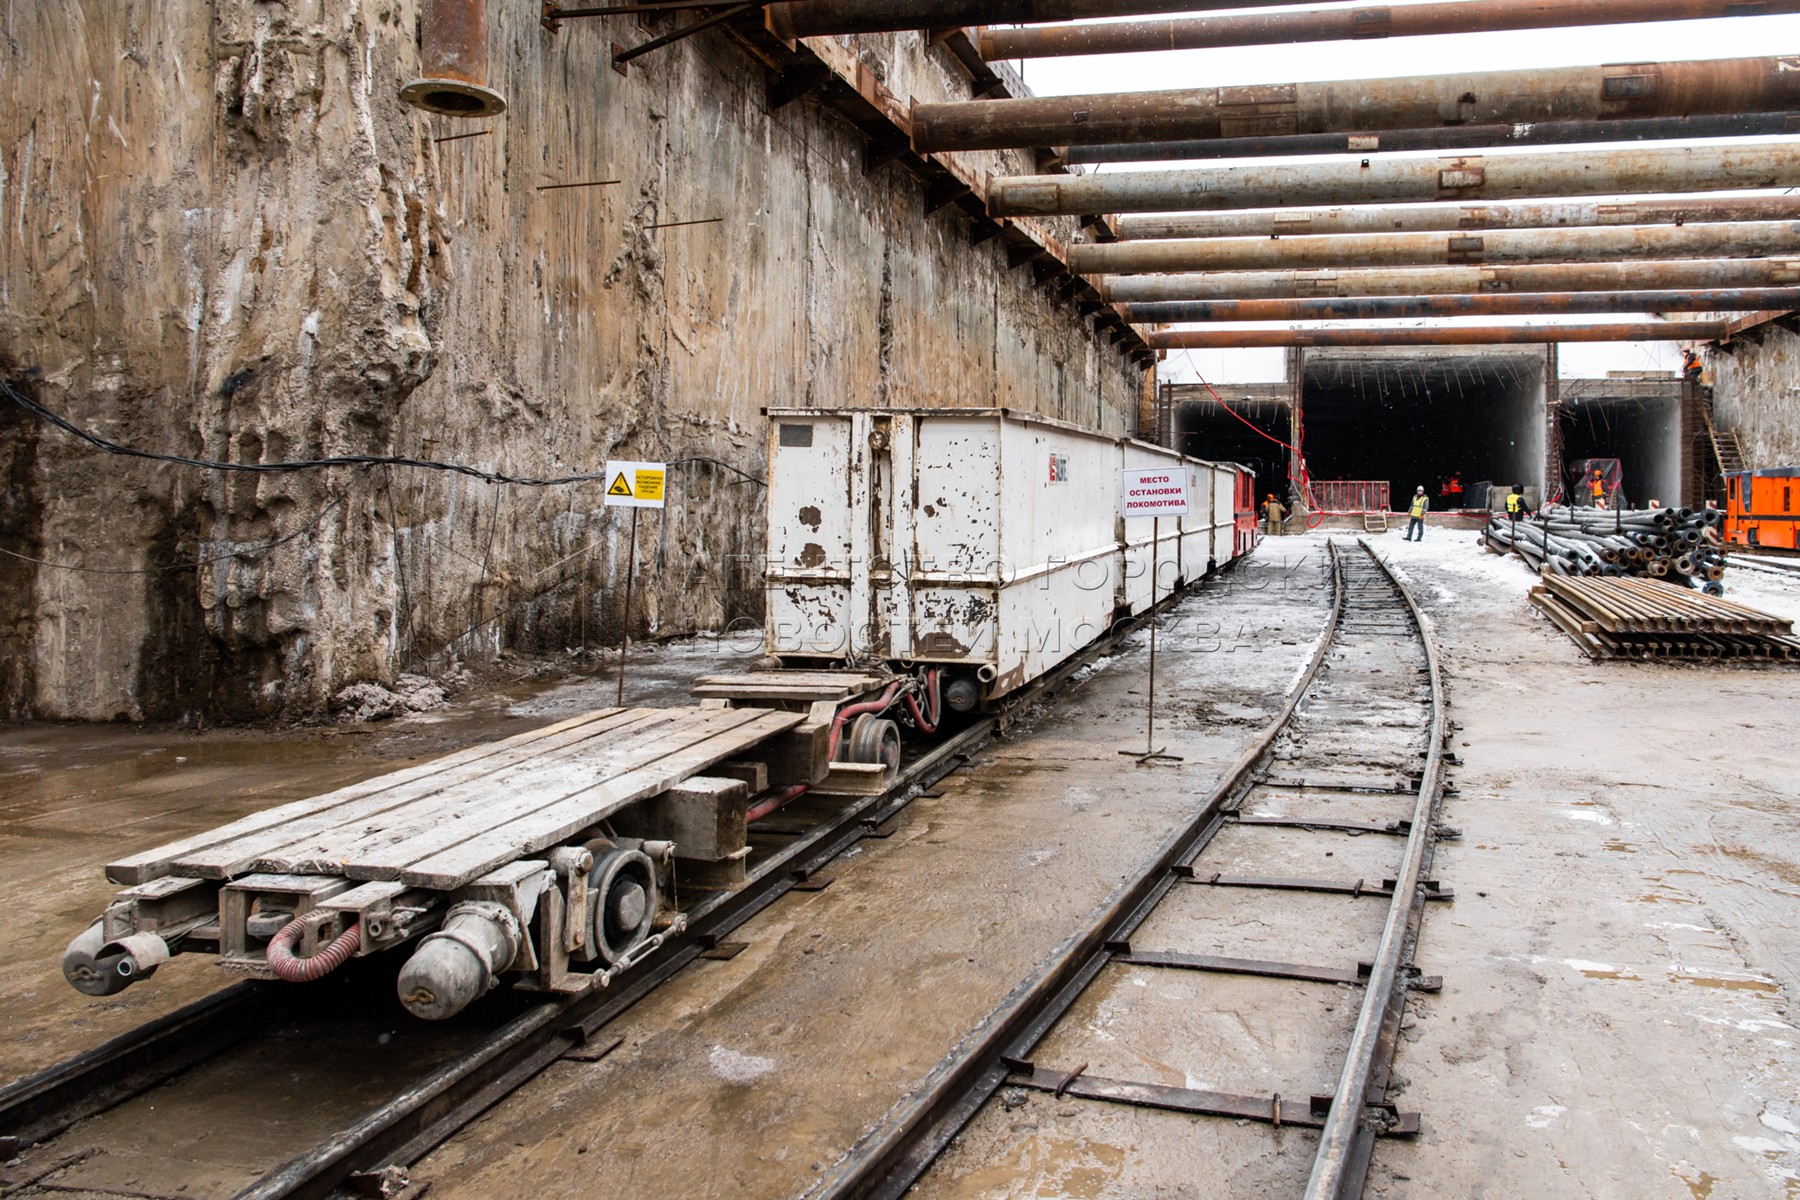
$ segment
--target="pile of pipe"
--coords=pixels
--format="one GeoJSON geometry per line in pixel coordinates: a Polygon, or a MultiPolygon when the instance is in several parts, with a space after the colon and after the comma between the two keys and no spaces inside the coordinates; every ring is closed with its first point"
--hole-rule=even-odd
{"type": "Polygon", "coordinates": [[[1548,505],[1533,517],[1516,521],[1504,513],[1493,516],[1483,535],[1487,547],[1499,553],[1515,552],[1536,571],[1566,576],[1635,576],[1661,579],[1722,596],[1725,559],[1722,544],[1723,511],[1715,509],[1659,508],[1642,510],[1582,508],[1548,505]]]}

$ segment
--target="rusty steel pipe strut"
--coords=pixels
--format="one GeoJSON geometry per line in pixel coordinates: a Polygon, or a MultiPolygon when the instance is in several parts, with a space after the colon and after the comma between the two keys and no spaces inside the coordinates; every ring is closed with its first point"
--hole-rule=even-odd
{"type": "Polygon", "coordinates": [[[506,99],[489,86],[489,50],[486,0],[425,0],[421,21],[421,76],[403,86],[399,95],[405,103],[430,113],[457,118],[491,117],[506,112],[506,99]]]}
{"type": "Polygon", "coordinates": [[[1800,132],[1800,113],[1753,113],[1715,116],[1588,121],[1561,121],[1362,132],[1213,138],[1168,142],[1126,143],[1068,147],[1060,152],[1064,162],[1074,164],[1114,163],[1470,149],[1507,146],[1539,146],[1779,135],[1800,132]]]}
{"type": "Polygon", "coordinates": [[[1540,152],[1431,159],[1380,159],[1283,165],[1223,166],[1082,176],[1028,176],[995,178],[989,184],[988,207],[990,217],[1187,211],[1424,201],[1548,198],[1784,188],[1800,186],[1800,143],[1773,142],[1742,145],[1679,146],[1629,150],[1540,152]]]}
{"type": "Polygon", "coordinates": [[[1486,72],[1413,77],[919,104],[912,108],[912,146],[921,152],[1144,142],[1190,139],[1417,129],[1434,126],[1786,112],[1800,108],[1800,57],[1768,57],[1486,72]]]}
{"type": "Polygon", "coordinates": [[[1180,330],[1151,333],[1147,339],[1153,350],[1248,348],[1498,345],[1652,341],[1693,343],[1725,340],[1731,333],[1730,323],[1722,321],[1668,321],[1556,326],[1465,326],[1263,330],[1180,330]]]}
{"type": "Polygon", "coordinates": [[[1363,320],[1520,315],[1578,315],[1685,312],[1714,313],[1800,310],[1800,288],[1764,288],[1760,289],[1612,291],[1564,293],[1503,293],[1447,296],[1319,297],[1296,299],[1192,301],[1124,305],[1123,317],[1133,324],[1363,320]]]}
{"type": "Polygon", "coordinates": [[[1227,238],[1075,244],[1067,249],[1067,264],[1073,273],[1111,275],[1319,268],[1745,258],[1800,253],[1800,223],[1773,221],[1672,226],[1637,226],[1442,233],[1323,235],[1271,238],[1227,238]]]}
{"type": "Polygon", "coordinates": [[[1431,204],[1357,207],[1295,211],[1273,210],[1166,216],[1129,216],[1118,219],[1114,234],[1121,240],[1233,237],[1271,237],[1509,229],[1540,229],[1609,226],[1715,223],[1741,221],[1800,220],[1800,194],[1750,197],[1703,197],[1622,203],[1600,202],[1524,203],[1489,205],[1431,204]]]}
{"type": "Polygon", "coordinates": [[[1488,267],[1472,266],[1321,271],[1250,272],[1152,276],[1104,277],[1093,281],[1102,299],[1111,303],[1359,297],[1672,290],[1708,290],[1800,286],[1800,257],[1762,259],[1531,265],[1488,267]]]}
{"type": "Polygon", "coordinates": [[[1099,18],[1292,5],[1293,0],[788,0],[768,5],[767,26],[776,36],[790,40],[802,37],[964,27],[1001,23],[1047,23],[1099,18]]]}
{"type": "Polygon", "coordinates": [[[1016,29],[982,29],[977,44],[983,59],[990,60],[1195,49],[1609,25],[1800,12],[1800,0],[1542,0],[1491,0],[1478,4],[1450,2],[1324,10],[1306,9],[1273,13],[1016,29]]]}

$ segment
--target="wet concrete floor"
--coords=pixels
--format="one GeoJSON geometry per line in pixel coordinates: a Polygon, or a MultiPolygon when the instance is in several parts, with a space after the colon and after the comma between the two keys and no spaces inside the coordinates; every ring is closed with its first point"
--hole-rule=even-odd
{"type": "MultiPolygon", "coordinates": [[[[1524,601],[1530,575],[1456,537],[1375,540],[1408,574],[1433,617],[1451,676],[1462,767],[1445,818],[1465,836],[1441,849],[1434,874],[1457,888],[1458,903],[1429,912],[1419,962],[1447,979],[1444,993],[1412,1001],[1399,1066],[1403,1106],[1424,1112],[1425,1135],[1379,1146],[1373,1196],[1763,1197],[1800,1194],[1800,1066],[1790,1001],[1800,983],[1800,780],[1789,738],[1800,670],[1589,663],[1524,601]]],[[[563,1062],[419,1166],[434,1195],[798,1195],[1152,850],[1264,721],[1308,654],[1323,611],[1318,538],[1273,539],[1241,573],[1187,600],[1159,647],[1164,739],[1180,767],[1134,769],[1115,752],[1141,738],[1143,643],[1092,672],[910,811],[891,840],[868,844],[839,866],[831,889],[786,899],[743,930],[744,955],[691,970],[613,1027],[627,1041],[601,1063],[563,1062]]],[[[0,1063],[8,1077],[76,1051],[220,983],[206,962],[171,964],[149,985],[100,1001],[69,992],[55,967],[62,946],[112,893],[98,873],[105,859],[476,739],[512,733],[611,700],[600,680],[582,688],[521,692],[435,721],[413,720],[371,733],[207,734],[39,727],[0,732],[0,852],[10,868],[0,888],[26,930],[0,946],[0,996],[14,1020],[0,1063]]],[[[991,1145],[955,1147],[929,1188],[954,1196],[1231,1197],[1286,1193],[1311,1158],[1311,1133],[1034,1098],[997,1116],[991,1145]],[[1219,1175],[1216,1155],[1247,1165],[1219,1175]]],[[[1284,1023],[1251,980],[1206,986],[1241,990],[1243,1019],[1234,1030],[1183,1023],[1118,1051],[1121,1077],[1193,1069],[1180,1060],[1209,1038],[1284,1047],[1284,1023]]],[[[1246,893],[1158,915],[1191,931],[1217,921],[1281,939],[1311,929],[1322,956],[1364,938],[1304,896],[1270,907],[1246,893]]],[[[197,1150],[179,1167],[143,1195],[227,1195],[231,1178],[197,1150]]],[[[1103,1026],[1127,989],[1194,988],[1200,981],[1127,976],[1088,1000],[1080,1018],[1103,1026]]],[[[131,1187],[100,1168],[58,1186],[131,1187]]],[[[1324,990],[1297,1019],[1334,1019],[1324,990]]],[[[1308,1071],[1295,1061],[1266,1082],[1308,1071]]]]}

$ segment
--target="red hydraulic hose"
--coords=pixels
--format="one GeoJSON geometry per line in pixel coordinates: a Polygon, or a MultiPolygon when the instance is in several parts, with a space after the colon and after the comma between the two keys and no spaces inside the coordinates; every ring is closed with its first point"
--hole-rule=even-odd
{"type": "Polygon", "coordinates": [[[913,718],[915,726],[920,732],[928,734],[936,733],[941,717],[941,696],[939,690],[940,671],[935,669],[929,672],[927,678],[927,707],[930,713],[929,719],[922,711],[915,698],[909,692],[905,695],[904,700],[913,718]]]}
{"type": "MultiPolygon", "coordinates": [[[[843,727],[850,718],[865,713],[884,711],[891,706],[904,682],[896,679],[878,699],[848,706],[839,711],[834,719],[831,731],[828,761],[835,761],[843,727]]],[[[810,789],[810,784],[796,784],[787,788],[748,810],[746,817],[747,823],[753,823],[774,813],[810,789]]],[[[906,698],[914,713],[916,720],[920,719],[919,710],[909,693],[906,698]]],[[[934,713],[937,709],[934,671],[933,677],[934,713]]],[[[931,732],[936,728],[934,723],[931,728],[924,728],[924,732],[931,732]]]]}
{"type": "Polygon", "coordinates": [[[270,940],[266,952],[268,966],[278,979],[292,983],[313,982],[336,970],[360,948],[360,923],[352,924],[318,953],[308,958],[300,958],[293,953],[293,948],[310,919],[323,914],[310,914],[289,922],[270,940]]]}
{"type": "Polygon", "coordinates": [[[867,713],[884,711],[892,705],[900,689],[903,685],[903,681],[895,680],[879,699],[848,706],[840,710],[834,720],[831,732],[829,761],[835,761],[841,734],[843,727],[851,717],[867,713]]]}

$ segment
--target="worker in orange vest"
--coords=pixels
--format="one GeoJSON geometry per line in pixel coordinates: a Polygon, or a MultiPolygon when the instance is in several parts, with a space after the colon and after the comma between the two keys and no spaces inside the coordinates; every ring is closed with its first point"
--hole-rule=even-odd
{"type": "Polygon", "coordinates": [[[1607,490],[1601,469],[1595,469],[1592,476],[1591,485],[1592,503],[1594,508],[1601,509],[1607,508],[1607,490]]]}

